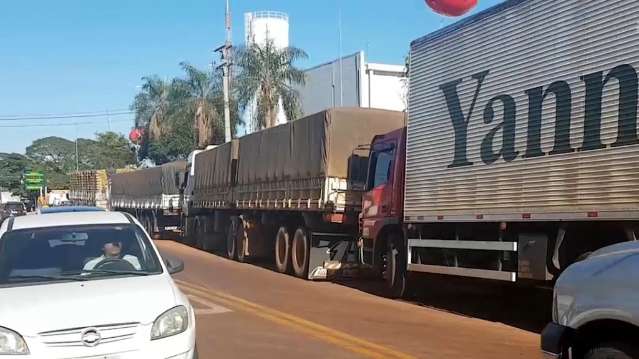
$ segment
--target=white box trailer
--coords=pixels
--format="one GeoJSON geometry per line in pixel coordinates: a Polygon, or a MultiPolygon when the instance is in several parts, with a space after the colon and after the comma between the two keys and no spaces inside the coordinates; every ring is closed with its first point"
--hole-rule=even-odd
{"type": "MultiPolygon", "coordinates": [[[[407,136],[404,220],[408,227],[408,270],[514,280],[518,278],[550,279],[545,267],[563,267],[585,252],[601,246],[592,233],[601,230],[600,237],[613,237],[609,224],[620,223],[635,228],[639,215],[639,139],[637,131],[639,48],[639,2],[598,0],[510,0],[412,42],[410,56],[410,85],[407,136]],[[483,251],[497,254],[499,264],[494,266],[474,260],[462,261],[462,252],[470,254],[483,251]],[[505,270],[502,262],[509,252],[519,254],[518,265],[505,270]],[[483,235],[486,223],[498,224],[488,230],[493,236],[483,235]],[[569,242],[565,226],[575,228],[569,242]]],[[[636,239],[636,234],[626,226],[614,240],[636,239]]]]}

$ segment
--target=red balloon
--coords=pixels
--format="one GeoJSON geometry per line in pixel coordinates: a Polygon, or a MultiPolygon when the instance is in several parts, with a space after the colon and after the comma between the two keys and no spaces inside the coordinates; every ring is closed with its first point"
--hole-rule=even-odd
{"type": "Polygon", "coordinates": [[[434,11],[442,15],[455,17],[463,15],[469,11],[477,5],[477,0],[425,0],[427,5],[434,11]]]}
{"type": "Polygon", "coordinates": [[[129,134],[129,138],[131,142],[136,144],[141,140],[143,136],[144,130],[139,128],[135,128],[131,130],[129,134]]]}

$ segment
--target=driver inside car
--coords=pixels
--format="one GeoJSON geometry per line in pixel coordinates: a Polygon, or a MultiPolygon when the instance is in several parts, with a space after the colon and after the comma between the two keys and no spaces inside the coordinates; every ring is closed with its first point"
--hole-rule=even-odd
{"type": "Polygon", "coordinates": [[[121,261],[125,261],[131,264],[135,270],[141,270],[141,266],[139,261],[137,257],[132,255],[122,255],[122,242],[113,241],[111,242],[106,242],[103,246],[102,250],[103,252],[102,256],[89,260],[84,266],[83,270],[88,270],[99,269],[103,263],[111,262],[120,260],[121,261]]]}

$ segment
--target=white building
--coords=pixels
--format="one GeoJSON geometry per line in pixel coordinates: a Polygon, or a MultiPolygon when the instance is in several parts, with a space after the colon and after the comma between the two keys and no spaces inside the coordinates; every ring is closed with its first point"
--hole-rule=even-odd
{"type": "Polygon", "coordinates": [[[406,68],[402,65],[395,65],[372,63],[366,62],[364,51],[359,52],[305,70],[306,76],[306,84],[296,88],[299,92],[302,111],[305,116],[333,107],[362,107],[404,111],[407,107],[407,85],[406,68]]]}

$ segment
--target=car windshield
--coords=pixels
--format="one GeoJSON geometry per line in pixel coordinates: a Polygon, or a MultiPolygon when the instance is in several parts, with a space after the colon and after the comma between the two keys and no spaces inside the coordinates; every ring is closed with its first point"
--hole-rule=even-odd
{"type": "Polygon", "coordinates": [[[125,276],[134,276],[158,274],[162,272],[161,265],[148,239],[136,225],[119,225],[62,226],[58,227],[15,230],[4,234],[0,241],[0,286],[15,286],[39,284],[56,281],[83,281],[125,276]]]}

